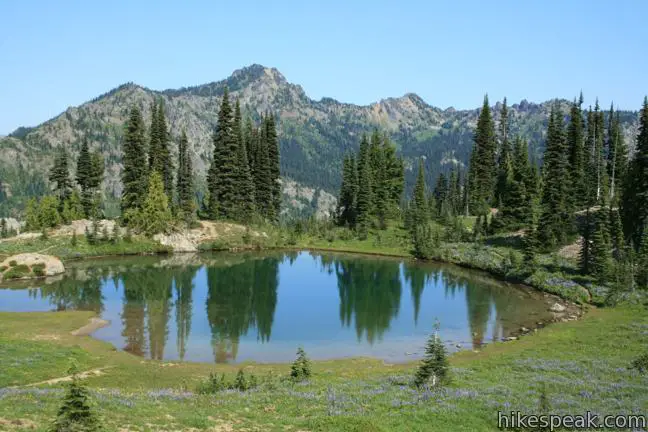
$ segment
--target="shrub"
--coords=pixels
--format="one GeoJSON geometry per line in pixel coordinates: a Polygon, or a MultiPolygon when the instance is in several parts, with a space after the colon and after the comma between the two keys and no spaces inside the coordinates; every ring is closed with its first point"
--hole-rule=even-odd
{"type": "Polygon", "coordinates": [[[71,238],[70,244],[73,246],[77,246],[77,237],[76,232],[73,232],[73,234],[71,238]]]}
{"type": "Polygon", "coordinates": [[[12,260],[9,262],[9,266],[12,267],[16,266],[17,264],[18,263],[14,260],[12,260]]]}
{"type": "Polygon", "coordinates": [[[4,274],[4,278],[7,279],[19,279],[27,276],[30,274],[30,270],[28,266],[21,264],[22,265],[17,265],[11,268],[4,274]]]}
{"type": "Polygon", "coordinates": [[[648,352],[633,361],[631,365],[631,368],[636,370],[643,374],[647,372],[648,372],[648,352]]]}
{"type": "Polygon", "coordinates": [[[41,263],[40,263],[32,266],[31,270],[34,274],[35,275],[39,277],[45,276],[45,264],[41,263]]]}
{"type": "Polygon", "coordinates": [[[418,388],[432,380],[432,385],[442,385],[448,383],[450,379],[449,374],[449,366],[446,349],[439,336],[439,324],[436,323],[434,332],[428,340],[425,350],[425,356],[415,375],[414,383],[418,388]]]}
{"type": "Polygon", "coordinates": [[[255,375],[250,374],[247,378],[243,369],[240,369],[235,377],[234,381],[228,383],[225,378],[225,374],[218,375],[214,373],[210,373],[209,377],[205,381],[200,383],[197,388],[197,393],[202,394],[214,394],[229,389],[233,389],[241,391],[245,391],[258,387],[258,382],[255,375]]]}
{"type": "Polygon", "coordinates": [[[310,378],[311,374],[311,369],[310,362],[304,350],[300,347],[297,351],[297,358],[293,363],[291,367],[291,378],[296,381],[302,381],[310,378]]]}
{"type": "Polygon", "coordinates": [[[197,389],[197,393],[202,394],[211,394],[219,392],[227,389],[227,387],[224,374],[218,375],[211,372],[207,380],[199,384],[197,389]]]}
{"type": "Polygon", "coordinates": [[[4,266],[0,266],[0,272],[5,272],[3,271],[7,270],[8,267],[3,265],[4,266]]]}

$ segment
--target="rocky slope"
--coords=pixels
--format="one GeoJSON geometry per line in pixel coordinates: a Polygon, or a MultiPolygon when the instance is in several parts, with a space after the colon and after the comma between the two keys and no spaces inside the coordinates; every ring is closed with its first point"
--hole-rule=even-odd
{"type": "MultiPolygon", "coordinates": [[[[398,98],[388,98],[367,106],[350,105],[326,97],[318,101],[310,99],[299,85],[289,83],[277,69],[254,65],[236,71],[227,79],[199,86],[174,90],[154,91],[132,83],[125,84],[78,107],[71,107],[58,116],[34,128],[19,128],[9,137],[0,138],[0,200],[12,194],[38,193],[47,187],[43,175],[52,163],[52,154],[58,146],[65,145],[75,157],[85,136],[90,140],[91,148],[102,152],[108,162],[104,188],[108,195],[118,196],[121,189],[119,178],[121,166],[120,142],[124,123],[130,106],[138,104],[147,118],[154,98],[162,98],[165,104],[169,127],[174,141],[185,129],[189,138],[193,160],[202,186],[212,150],[211,139],[223,90],[227,85],[233,97],[240,98],[244,113],[258,120],[262,113],[271,112],[278,116],[286,204],[295,203],[291,211],[301,212],[300,205],[309,206],[324,215],[334,202],[334,197],[321,192],[337,192],[341,161],[345,152],[357,148],[360,134],[378,128],[388,132],[406,159],[409,179],[413,177],[412,161],[419,156],[426,156],[429,180],[434,179],[440,170],[466,163],[472,144],[472,133],[479,110],[440,109],[429,105],[415,94],[410,93],[398,98]],[[26,182],[36,191],[26,192],[26,182]]],[[[523,101],[511,107],[512,130],[530,139],[532,151],[541,156],[543,134],[550,103],[536,104],[523,101]]],[[[629,141],[636,129],[636,113],[623,112],[624,129],[629,141]]],[[[562,101],[566,111],[568,102],[562,101]]]]}

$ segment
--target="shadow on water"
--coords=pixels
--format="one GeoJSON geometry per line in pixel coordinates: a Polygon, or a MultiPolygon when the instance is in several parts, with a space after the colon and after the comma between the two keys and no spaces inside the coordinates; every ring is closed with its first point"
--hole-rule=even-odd
{"type": "Polygon", "coordinates": [[[210,359],[218,363],[238,361],[243,346],[246,352],[244,360],[283,361],[292,357],[297,346],[306,345],[315,358],[343,357],[349,355],[368,355],[403,360],[404,350],[423,344],[435,318],[440,319],[446,337],[476,349],[489,340],[497,340],[531,322],[546,318],[546,306],[539,295],[495,281],[476,272],[443,265],[406,262],[396,259],[307,252],[180,255],[167,258],[151,257],[112,258],[74,263],[64,278],[48,283],[32,281],[27,289],[0,289],[1,310],[29,310],[29,300],[40,307],[45,303],[53,310],[91,310],[113,321],[112,329],[98,332],[97,337],[108,340],[129,353],[154,359],[206,360],[206,346],[210,347],[210,359]],[[409,291],[409,296],[403,298],[403,289],[409,291]]]}

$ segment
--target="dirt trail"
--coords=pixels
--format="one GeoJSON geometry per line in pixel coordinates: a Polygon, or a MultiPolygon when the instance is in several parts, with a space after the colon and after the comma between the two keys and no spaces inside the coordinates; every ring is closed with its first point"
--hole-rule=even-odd
{"type": "MultiPolygon", "coordinates": [[[[24,385],[9,387],[10,388],[22,388],[33,387],[43,385],[51,385],[60,383],[65,382],[71,382],[73,378],[72,374],[67,376],[61,377],[24,385]]],[[[105,370],[112,368],[112,366],[89,370],[84,372],[77,373],[77,379],[85,379],[96,376],[101,376],[105,374],[105,370]]]]}

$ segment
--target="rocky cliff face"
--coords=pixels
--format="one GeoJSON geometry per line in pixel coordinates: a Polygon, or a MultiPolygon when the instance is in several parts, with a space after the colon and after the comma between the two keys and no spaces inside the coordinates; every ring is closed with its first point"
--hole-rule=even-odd
{"type": "MultiPolygon", "coordinates": [[[[429,105],[412,92],[399,98],[388,98],[367,106],[342,103],[329,98],[317,101],[310,99],[299,85],[290,84],[277,69],[254,65],[235,71],[228,79],[199,86],[173,90],[155,91],[131,83],[123,85],[78,107],[71,107],[58,116],[34,128],[20,128],[10,137],[0,138],[0,176],[20,164],[29,173],[46,173],[52,163],[52,153],[63,144],[75,158],[83,139],[87,136],[93,150],[100,149],[106,160],[107,168],[104,186],[106,193],[118,196],[121,191],[119,176],[121,168],[121,140],[123,127],[129,108],[137,104],[147,119],[153,99],[163,99],[175,151],[175,142],[183,129],[187,131],[192,156],[201,186],[212,151],[211,136],[216,123],[218,109],[225,86],[229,88],[232,97],[240,99],[244,114],[258,120],[262,113],[271,112],[279,118],[282,167],[287,202],[304,203],[305,197],[297,198],[297,190],[313,189],[321,199],[315,200],[315,207],[322,214],[328,210],[317,205],[333,205],[334,199],[318,191],[337,192],[341,162],[344,152],[357,149],[360,135],[376,128],[388,132],[407,161],[408,179],[413,177],[413,160],[425,155],[430,182],[442,170],[452,165],[465,166],[472,144],[472,133],[479,110],[440,109],[429,105]]],[[[523,101],[510,107],[513,133],[521,133],[531,141],[532,150],[541,155],[544,128],[550,103],[536,104],[523,101]]],[[[630,143],[636,126],[636,113],[624,112],[624,130],[630,143]]],[[[0,178],[5,189],[11,193],[20,179],[9,180],[0,178]]],[[[562,101],[566,113],[567,103],[562,101]]]]}

